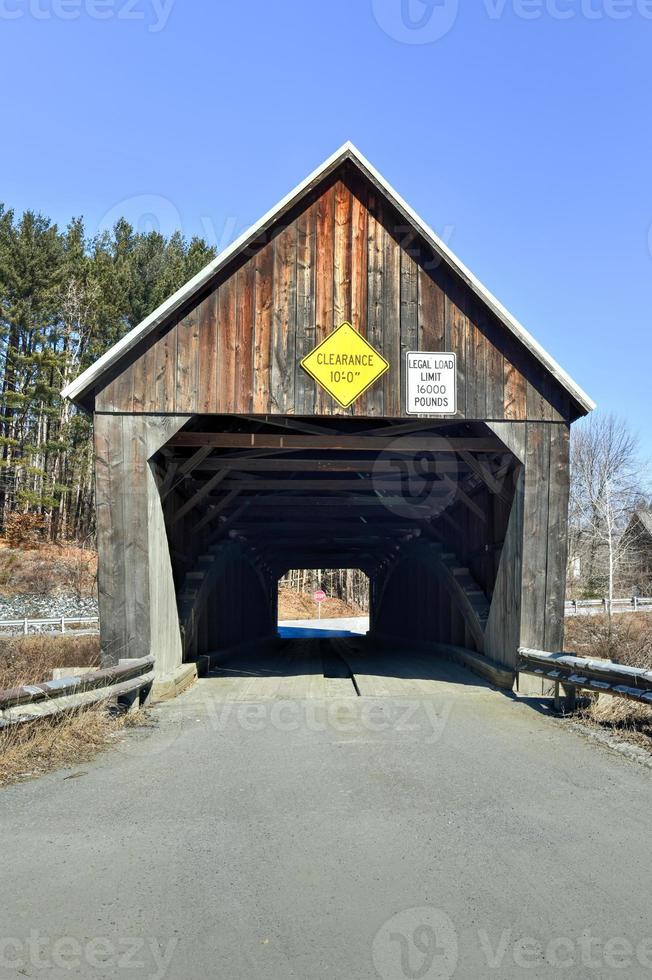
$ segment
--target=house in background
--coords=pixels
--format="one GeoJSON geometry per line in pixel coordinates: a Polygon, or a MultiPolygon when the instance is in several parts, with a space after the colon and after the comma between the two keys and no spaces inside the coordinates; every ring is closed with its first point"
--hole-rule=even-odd
{"type": "Polygon", "coordinates": [[[629,542],[627,549],[629,559],[628,563],[634,592],[640,595],[652,595],[652,510],[638,510],[633,515],[624,533],[623,539],[629,542]]]}

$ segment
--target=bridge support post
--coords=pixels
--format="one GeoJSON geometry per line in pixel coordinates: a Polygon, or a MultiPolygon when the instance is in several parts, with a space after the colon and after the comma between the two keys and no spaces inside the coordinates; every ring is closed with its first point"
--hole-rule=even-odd
{"type": "Polygon", "coordinates": [[[152,654],[156,659],[156,673],[159,677],[173,672],[181,663],[181,645],[175,593],[164,517],[155,475],[149,463],[150,458],[188,421],[189,416],[151,416],[96,414],[94,420],[96,463],[97,533],[99,560],[98,589],[103,666],[115,665],[121,658],[138,658],[152,654]]]}

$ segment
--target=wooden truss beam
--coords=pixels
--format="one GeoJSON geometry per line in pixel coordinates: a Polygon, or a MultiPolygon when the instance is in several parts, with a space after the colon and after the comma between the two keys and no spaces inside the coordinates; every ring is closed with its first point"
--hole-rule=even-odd
{"type": "MultiPolygon", "coordinates": [[[[312,491],[369,492],[392,491],[401,493],[402,485],[400,476],[394,480],[378,479],[368,477],[354,480],[305,479],[289,480],[262,479],[258,480],[244,479],[228,479],[222,485],[223,490],[239,489],[243,491],[312,491]]],[[[430,480],[427,486],[428,492],[433,489],[440,489],[444,491],[448,488],[455,487],[454,481],[430,480]]]]}
{"type": "Polygon", "coordinates": [[[402,437],[400,446],[391,445],[393,439],[386,437],[355,435],[282,435],[251,433],[181,431],[168,442],[169,447],[194,447],[209,446],[217,448],[288,450],[324,450],[382,451],[387,448],[399,453],[432,452],[456,453],[460,452],[483,453],[497,453],[505,448],[496,437],[453,437],[432,436],[428,437],[408,436],[402,437]]]}
{"type": "MultiPolygon", "coordinates": [[[[384,455],[380,457],[361,459],[307,459],[263,458],[253,459],[245,457],[235,458],[215,457],[208,459],[196,467],[197,473],[225,469],[231,471],[254,472],[336,472],[348,473],[353,472],[369,473],[396,474],[406,465],[405,457],[384,455]]],[[[426,457],[419,460],[419,475],[467,474],[470,470],[464,465],[452,459],[430,459],[426,457]]]]}

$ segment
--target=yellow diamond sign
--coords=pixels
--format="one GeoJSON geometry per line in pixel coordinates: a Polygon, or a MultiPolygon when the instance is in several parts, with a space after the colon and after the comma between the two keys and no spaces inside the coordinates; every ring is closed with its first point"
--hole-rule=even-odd
{"type": "Polygon", "coordinates": [[[344,322],[300,362],[303,369],[316,381],[344,408],[348,407],[389,369],[389,362],[362,337],[348,322],[344,322]]]}

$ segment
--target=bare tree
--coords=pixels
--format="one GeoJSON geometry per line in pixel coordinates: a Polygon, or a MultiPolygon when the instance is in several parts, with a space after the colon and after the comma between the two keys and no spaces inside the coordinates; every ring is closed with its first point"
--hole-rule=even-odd
{"type": "Polygon", "coordinates": [[[633,513],[644,497],[647,477],[640,455],[638,440],[625,421],[612,415],[595,414],[575,427],[571,444],[571,484],[570,513],[571,557],[580,556],[588,568],[587,588],[592,591],[601,588],[606,589],[610,616],[615,582],[635,552],[636,543],[632,536],[623,534],[633,513]]]}

